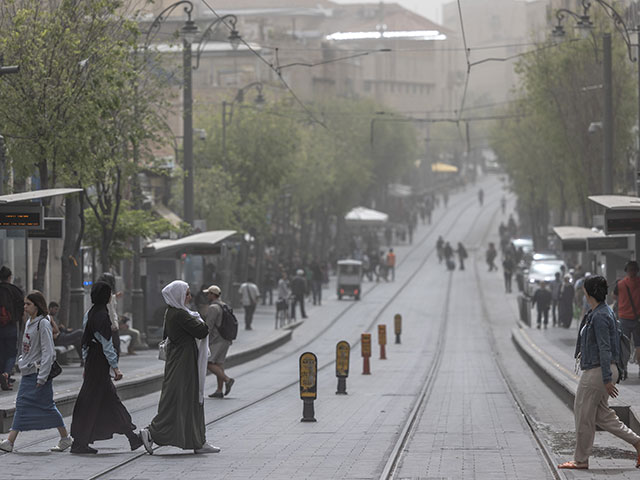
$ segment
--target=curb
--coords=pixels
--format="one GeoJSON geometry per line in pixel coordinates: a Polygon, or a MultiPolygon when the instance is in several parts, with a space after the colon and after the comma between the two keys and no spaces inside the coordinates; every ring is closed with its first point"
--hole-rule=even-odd
{"type": "MultiPolygon", "coordinates": [[[[159,364],[157,368],[150,368],[116,384],[117,393],[121,400],[125,400],[149,394],[161,389],[164,376],[164,366],[159,364]]],[[[226,368],[237,366],[255,359],[279,347],[292,339],[292,330],[287,330],[270,335],[267,341],[237,351],[227,356],[225,363],[226,368]]],[[[80,387],[54,393],[54,400],[58,409],[63,417],[71,415],[73,410],[80,387]]],[[[9,433],[15,411],[15,406],[11,408],[0,409],[0,433],[9,433]]]]}

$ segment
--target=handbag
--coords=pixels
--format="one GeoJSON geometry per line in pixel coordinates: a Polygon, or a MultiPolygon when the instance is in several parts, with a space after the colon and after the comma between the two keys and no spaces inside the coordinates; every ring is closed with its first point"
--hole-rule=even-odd
{"type": "MultiPolygon", "coordinates": [[[[158,359],[162,361],[166,361],[168,350],[170,345],[170,341],[168,336],[158,343],[158,359]]],[[[163,335],[165,331],[166,319],[166,309],[165,311],[163,323],[163,335]]]]}
{"type": "MultiPolygon", "coordinates": [[[[62,369],[56,359],[54,359],[51,365],[50,373],[49,374],[47,378],[47,382],[58,376],[62,373],[62,369]]],[[[39,336],[40,334],[40,329],[39,329],[42,319],[38,322],[37,329],[39,336]]],[[[46,318],[49,319],[48,315],[46,318]]]]}

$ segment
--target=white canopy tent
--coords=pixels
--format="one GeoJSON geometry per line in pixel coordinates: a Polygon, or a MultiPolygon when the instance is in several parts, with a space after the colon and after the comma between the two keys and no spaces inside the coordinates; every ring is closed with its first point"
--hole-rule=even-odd
{"type": "Polygon", "coordinates": [[[355,226],[379,226],[387,223],[389,218],[387,214],[382,212],[364,207],[355,207],[344,216],[347,224],[355,226]]]}

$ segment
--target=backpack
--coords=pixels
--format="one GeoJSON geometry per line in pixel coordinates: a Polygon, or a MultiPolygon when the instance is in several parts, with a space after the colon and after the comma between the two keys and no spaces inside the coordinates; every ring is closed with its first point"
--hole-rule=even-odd
{"type": "Polygon", "coordinates": [[[222,313],[222,319],[220,327],[216,327],[219,333],[222,338],[228,341],[232,341],[236,339],[238,330],[238,322],[235,316],[231,307],[226,304],[222,303],[217,303],[221,307],[222,313]]]}
{"type": "Polygon", "coordinates": [[[5,306],[0,306],[0,327],[3,327],[8,325],[12,323],[12,318],[11,313],[7,310],[5,306]]]}

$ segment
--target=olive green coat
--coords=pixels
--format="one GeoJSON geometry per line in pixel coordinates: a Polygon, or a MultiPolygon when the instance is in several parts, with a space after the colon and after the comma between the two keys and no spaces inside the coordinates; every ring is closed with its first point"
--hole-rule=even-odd
{"type": "Polygon", "coordinates": [[[170,342],[167,354],[162,390],[157,413],[149,428],[152,440],[159,445],[170,445],[185,449],[199,449],[205,442],[204,406],[199,402],[198,351],[195,339],[203,339],[209,334],[206,324],[190,316],[184,310],[168,307],[166,314],[164,337],[169,337],[170,342]]]}

